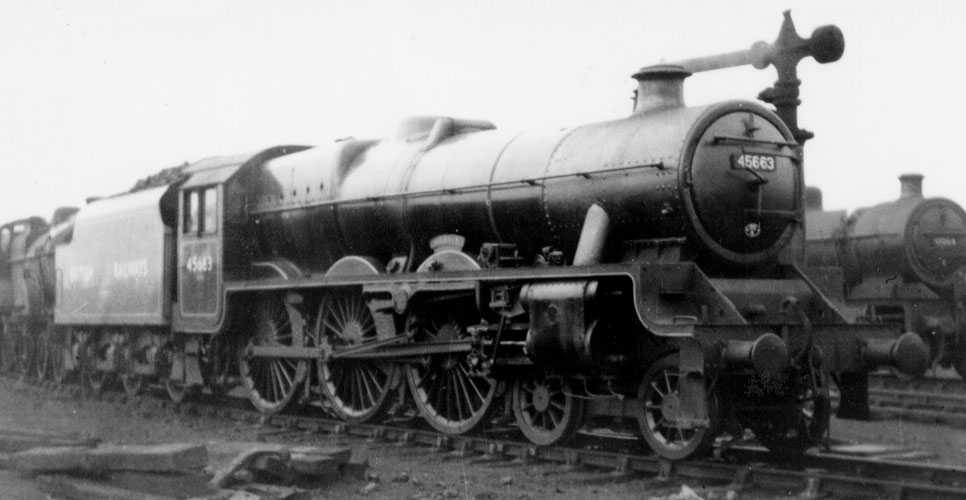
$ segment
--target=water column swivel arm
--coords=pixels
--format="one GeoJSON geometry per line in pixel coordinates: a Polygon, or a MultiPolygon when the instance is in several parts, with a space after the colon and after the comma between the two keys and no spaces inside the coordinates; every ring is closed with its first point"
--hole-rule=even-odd
{"type": "Polygon", "coordinates": [[[801,102],[799,98],[799,89],[801,82],[797,76],[797,65],[801,59],[810,56],[818,62],[824,64],[836,61],[841,57],[844,51],[844,37],[840,29],[833,25],[820,26],[813,31],[810,38],[805,39],[798,35],[789,11],[785,11],[783,22],[776,40],[771,44],[761,41],[756,42],[748,49],[715,55],[682,60],[671,64],[682,67],[687,72],[694,73],[747,65],[751,65],[757,69],[764,69],[770,65],[775,67],[778,77],[773,86],[759,93],[758,98],[763,101],[774,105],[777,113],[791,130],[796,141],[801,144],[814,136],[812,132],[799,128],[797,121],[797,109],[801,102]]]}

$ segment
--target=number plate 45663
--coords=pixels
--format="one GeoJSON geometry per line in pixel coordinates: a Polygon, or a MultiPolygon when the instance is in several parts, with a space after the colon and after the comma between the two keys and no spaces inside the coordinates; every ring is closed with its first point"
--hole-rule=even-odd
{"type": "Polygon", "coordinates": [[[771,172],[775,170],[776,166],[776,161],[774,156],[758,154],[750,154],[745,153],[732,155],[732,168],[766,172],[771,172]]]}

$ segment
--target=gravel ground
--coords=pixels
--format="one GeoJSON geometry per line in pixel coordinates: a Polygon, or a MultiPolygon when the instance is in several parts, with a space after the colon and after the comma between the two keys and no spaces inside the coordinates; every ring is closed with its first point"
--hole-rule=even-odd
{"type": "MultiPolygon", "coordinates": [[[[369,459],[372,477],[368,480],[344,480],[312,494],[311,498],[425,499],[459,498],[476,500],[550,498],[603,500],[610,499],[673,498],[680,495],[681,485],[661,483],[643,479],[618,478],[601,472],[582,469],[570,470],[558,465],[547,464],[525,465],[506,462],[480,463],[479,459],[459,458],[418,448],[399,448],[390,444],[336,441],[334,437],[304,433],[267,435],[256,426],[233,423],[220,419],[179,414],[173,411],[141,406],[137,402],[117,403],[61,397],[57,398],[0,378],[0,428],[41,430],[100,438],[106,442],[133,443],[234,441],[265,440],[323,445],[350,444],[357,456],[369,459]]],[[[966,431],[899,421],[857,422],[835,420],[833,424],[833,437],[845,440],[886,443],[933,451],[938,455],[934,461],[952,465],[966,465],[966,431]]],[[[0,471],[0,498],[47,499],[29,481],[8,472],[0,471]]],[[[727,498],[727,490],[695,487],[704,499],[727,498]]],[[[741,498],[769,498],[761,495],[741,495],[741,498]]]]}

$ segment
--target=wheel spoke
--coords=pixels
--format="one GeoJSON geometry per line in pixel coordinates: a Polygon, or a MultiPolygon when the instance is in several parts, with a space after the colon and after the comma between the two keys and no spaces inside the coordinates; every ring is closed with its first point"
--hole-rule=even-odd
{"type": "Polygon", "coordinates": [[[349,302],[351,307],[350,318],[360,322],[363,317],[361,313],[361,309],[367,306],[363,305],[360,300],[353,300],[349,302]]]}
{"type": "Polygon", "coordinates": [[[336,301],[338,307],[337,318],[337,322],[344,327],[348,322],[349,317],[345,305],[344,301],[336,301]]]}
{"type": "MultiPolygon", "coordinates": [[[[375,333],[375,324],[373,318],[368,313],[362,317],[361,323],[363,331],[367,334],[371,333],[375,333]]],[[[369,337],[371,335],[364,335],[365,337],[369,337]]]]}
{"type": "Polygon", "coordinates": [[[275,372],[276,370],[275,365],[269,361],[265,366],[268,372],[264,374],[264,378],[262,384],[265,390],[262,398],[272,402],[277,401],[277,381],[275,372]]]}
{"type": "Polygon", "coordinates": [[[277,392],[278,396],[276,401],[280,401],[283,400],[288,390],[286,379],[287,375],[281,363],[276,362],[272,364],[275,368],[277,374],[275,378],[276,382],[277,392]]]}
{"type": "Polygon", "coordinates": [[[464,378],[460,377],[460,382],[461,388],[460,393],[462,397],[468,408],[470,408],[472,414],[476,411],[473,404],[469,390],[469,386],[470,382],[464,378]]]}
{"type": "Polygon", "coordinates": [[[686,441],[683,430],[679,427],[675,425],[674,430],[680,438],[679,442],[683,445],[686,441]]]}
{"type": "Polygon", "coordinates": [[[551,429],[557,428],[560,424],[562,417],[554,414],[555,413],[551,411],[545,412],[552,425],[551,429]]]}
{"type": "Polygon", "coordinates": [[[453,388],[451,398],[455,404],[458,420],[464,420],[464,414],[472,415],[472,406],[467,407],[465,412],[463,405],[464,401],[463,397],[464,393],[462,390],[461,383],[457,374],[451,372],[450,376],[451,384],[453,388]]]}
{"type": "Polygon", "coordinates": [[[363,405],[360,406],[360,408],[365,408],[371,406],[376,400],[374,393],[371,388],[369,379],[367,377],[364,369],[358,367],[354,369],[359,373],[360,381],[365,390],[365,395],[367,399],[365,400],[363,405]]]}
{"type": "Polygon", "coordinates": [[[466,377],[469,383],[472,387],[477,397],[480,402],[485,402],[486,399],[482,392],[479,389],[474,379],[469,373],[467,369],[461,364],[458,364],[459,368],[466,377]]]}
{"type": "Polygon", "coordinates": [[[359,367],[364,376],[371,384],[375,389],[375,394],[372,398],[372,402],[375,403],[378,399],[377,395],[383,392],[385,388],[384,389],[385,378],[381,373],[377,374],[378,369],[373,365],[361,364],[363,365],[359,367]]]}
{"type": "Polygon", "coordinates": [[[292,360],[288,360],[282,359],[283,365],[279,367],[279,371],[281,372],[285,379],[286,384],[285,385],[286,390],[294,385],[294,373],[297,369],[292,360]],[[287,369],[284,365],[288,365],[290,362],[294,365],[289,365],[287,369]]]}
{"type": "Polygon", "coordinates": [[[329,332],[337,338],[342,339],[342,333],[341,328],[331,322],[329,317],[327,315],[323,320],[323,325],[327,332],[329,332]]]}

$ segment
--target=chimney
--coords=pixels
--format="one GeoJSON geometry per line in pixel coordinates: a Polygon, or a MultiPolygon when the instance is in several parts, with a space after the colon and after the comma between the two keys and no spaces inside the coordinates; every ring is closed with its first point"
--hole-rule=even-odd
{"type": "Polygon", "coordinates": [[[823,208],[823,195],[820,188],[813,186],[807,186],[805,192],[805,207],[807,211],[821,211],[823,208]]]}
{"type": "Polygon", "coordinates": [[[923,174],[904,174],[899,177],[901,189],[900,199],[915,198],[922,198],[922,188],[923,174]]]}
{"type": "Polygon", "coordinates": [[[684,105],[683,92],[683,80],[692,74],[678,65],[656,65],[643,68],[632,76],[639,82],[635,97],[634,114],[641,114],[658,111],[675,107],[680,107],[684,105]]]}

